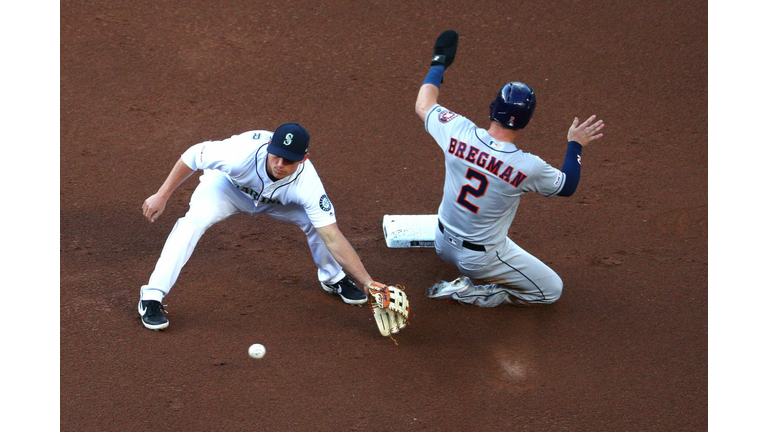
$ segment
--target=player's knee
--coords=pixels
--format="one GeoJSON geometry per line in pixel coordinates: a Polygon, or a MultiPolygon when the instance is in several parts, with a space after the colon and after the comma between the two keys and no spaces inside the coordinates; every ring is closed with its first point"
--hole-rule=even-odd
{"type": "Polygon", "coordinates": [[[563,287],[563,281],[559,276],[555,274],[550,278],[549,282],[545,291],[545,303],[550,304],[554,303],[560,299],[562,293],[563,287]]]}

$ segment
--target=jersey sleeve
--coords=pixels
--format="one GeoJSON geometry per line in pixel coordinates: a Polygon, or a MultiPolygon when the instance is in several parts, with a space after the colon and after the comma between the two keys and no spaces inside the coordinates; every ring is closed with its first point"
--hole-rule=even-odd
{"type": "Polygon", "coordinates": [[[260,131],[251,131],[242,134],[233,136],[227,139],[216,141],[207,141],[194,145],[182,154],[181,158],[184,163],[194,170],[200,170],[213,169],[222,171],[234,177],[247,168],[248,165],[252,163],[252,159],[251,155],[254,149],[252,142],[258,136],[260,131]]]}
{"type": "MultiPolygon", "coordinates": [[[[336,223],[335,209],[329,198],[317,173],[310,164],[308,172],[302,173],[302,184],[296,189],[301,195],[300,201],[313,226],[319,228],[336,223]]],[[[309,164],[309,160],[305,163],[309,164]]]]}
{"type": "Polygon", "coordinates": [[[184,152],[181,156],[182,161],[193,170],[198,170],[198,155],[201,155],[203,150],[206,143],[200,143],[192,146],[184,152]]]}
{"type": "Polygon", "coordinates": [[[546,197],[554,196],[562,190],[565,180],[565,174],[558,169],[548,164],[543,160],[537,156],[531,155],[533,159],[533,168],[532,173],[522,185],[522,189],[527,192],[534,191],[546,197]]]}
{"type": "Polygon", "coordinates": [[[462,116],[447,109],[439,104],[435,104],[426,115],[425,120],[425,127],[427,131],[441,147],[444,151],[449,147],[451,137],[457,134],[458,129],[474,126],[469,120],[462,116]]]}

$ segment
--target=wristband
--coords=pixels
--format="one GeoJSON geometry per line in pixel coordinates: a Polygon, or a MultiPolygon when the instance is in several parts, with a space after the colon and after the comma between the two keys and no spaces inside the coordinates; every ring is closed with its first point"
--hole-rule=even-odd
{"type": "Polygon", "coordinates": [[[446,67],[442,65],[436,65],[431,67],[424,80],[423,84],[430,84],[434,85],[439,89],[441,84],[443,80],[443,75],[446,69],[446,67]]]}

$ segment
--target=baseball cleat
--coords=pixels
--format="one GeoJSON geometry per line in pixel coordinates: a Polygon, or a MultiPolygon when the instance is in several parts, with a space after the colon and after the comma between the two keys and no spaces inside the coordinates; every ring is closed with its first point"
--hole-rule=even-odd
{"type": "Polygon", "coordinates": [[[163,314],[163,312],[167,313],[160,301],[148,300],[149,301],[140,300],[138,304],[138,311],[141,316],[143,325],[148,329],[157,331],[168,327],[169,323],[168,319],[163,314]]]}
{"type": "Polygon", "coordinates": [[[449,298],[454,294],[471,287],[471,282],[469,278],[465,276],[462,276],[450,282],[442,281],[428,288],[425,295],[430,298],[449,298]]]}
{"type": "Polygon", "coordinates": [[[327,292],[340,295],[343,301],[348,304],[361,305],[368,301],[367,297],[364,292],[357,287],[349,276],[346,276],[335,284],[328,284],[324,282],[321,282],[322,287],[327,292]]]}

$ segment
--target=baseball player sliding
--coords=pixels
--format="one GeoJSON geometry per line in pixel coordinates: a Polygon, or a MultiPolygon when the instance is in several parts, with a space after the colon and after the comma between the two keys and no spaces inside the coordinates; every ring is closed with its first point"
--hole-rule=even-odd
{"type": "Polygon", "coordinates": [[[249,131],[221,141],[208,141],[192,146],[182,154],[158,192],[146,199],[142,207],[144,216],[152,223],[160,217],[172,192],[196,170],[205,170],[191,198],[189,212],[177,221],[166,242],[149,282],[141,287],[138,308],[144,327],[159,331],[169,325],[162,302],[171,289],[202,235],[211,226],[236,213],[252,215],[263,214],[299,226],[306,235],[311,253],[318,269],[318,277],[324,290],[339,295],[346,304],[359,305],[370,300],[375,316],[379,305],[377,322],[383,335],[390,335],[406,325],[408,307],[407,299],[394,288],[391,294],[385,285],[373,281],[354,250],[336,224],[335,210],[309,157],[309,133],[299,124],[287,123],[278,127],[273,133],[265,130],[249,131]],[[401,308],[396,311],[388,311],[389,303],[380,306],[376,301],[383,293],[401,308]],[[343,269],[347,270],[364,288],[365,292],[359,289],[343,269]]]}
{"type": "Polygon", "coordinates": [[[535,155],[522,151],[514,143],[533,115],[536,104],[535,94],[528,85],[518,82],[510,82],[504,85],[490,106],[490,125],[487,130],[481,129],[468,119],[438,104],[439,90],[445,70],[454,62],[459,36],[455,31],[449,30],[442,33],[436,40],[430,69],[418,93],[415,110],[444,153],[446,171],[442,201],[439,207],[435,246],[440,258],[458,268],[462,276],[451,282],[439,282],[427,290],[427,296],[433,298],[449,298],[483,307],[493,307],[503,304],[527,306],[554,303],[560,298],[563,286],[561,278],[548,266],[513,242],[507,235],[522,196],[527,192],[536,192],[546,197],[573,195],[580,179],[582,149],[592,141],[601,138],[604,122],[593,115],[581,123],[575,118],[567,133],[568,141],[565,160],[559,171],[535,155]]]}

